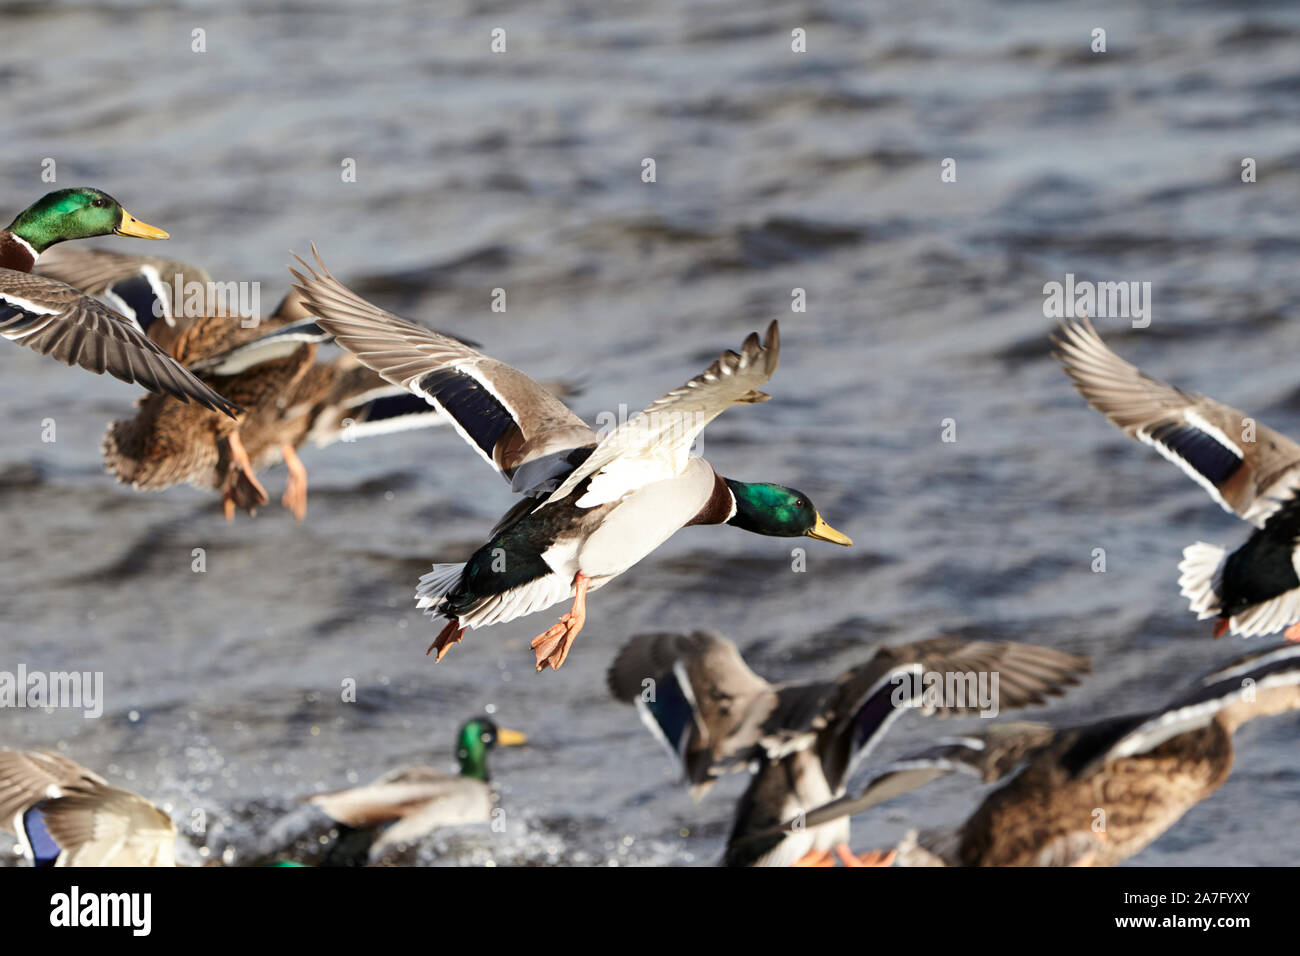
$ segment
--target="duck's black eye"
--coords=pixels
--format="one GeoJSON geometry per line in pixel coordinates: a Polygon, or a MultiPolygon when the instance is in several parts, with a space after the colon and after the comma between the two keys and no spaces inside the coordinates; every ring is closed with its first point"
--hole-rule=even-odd
{"type": "Polygon", "coordinates": [[[806,503],[803,498],[797,498],[795,504],[796,508],[803,508],[806,503]]]}
{"type": "Polygon", "coordinates": [[[108,203],[102,199],[96,199],[90,204],[94,207],[99,208],[105,207],[108,203]]]}

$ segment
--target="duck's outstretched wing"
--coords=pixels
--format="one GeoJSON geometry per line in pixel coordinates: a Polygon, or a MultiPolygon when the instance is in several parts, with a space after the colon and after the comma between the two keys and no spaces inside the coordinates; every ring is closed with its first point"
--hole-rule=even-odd
{"type": "Polygon", "coordinates": [[[775,688],[749,668],[733,642],[712,631],[698,631],[691,633],[654,633],[635,636],[625,644],[607,673],[607,683],[613,698],[635,704],[644,723],[668,750],[698,799],[722,772],[734,768],[757,743],[759,732],[755,714],[766,712],[775,702],[775,688]]]}
{"type": "Polygon", "coordinates": [[[1063,757],[1064,761],[1075,774],[1086,774],[1110,761],[1148,752],[1176,736],[1206,726],[1221,712],[1230,707],[1242,708],[1249,716],[1300,709],[1300,644],[1287,644],[1243,655],[1202,678],[1195,687],[1181,695],[1160,711],[1113,724],[1109,735],[1088,740],[1063,757]]]}
{"type": "Polygon", "coordinates": [[[290,267],[308,310],[315,315],[321,328],[335,336],[336,342],[390,383],[412,392],[446,415],[462,438],[519,492],[534,495],[550,490],[596,442],[598,436],[547,389],[517,369],[485,355],[460,341],[402,319],[362,299],[333,277],[317,254],[314,268],[295,256],[303,271],[290,267]]]}
{"type": "Polygon", "coordinates": [[[174,867],[175,825],[169,817],[148,800],[132,792],[97,782],[90,782],[67,789],[63,796],[37,803],[24,814],[22,837],[35,864],[80,867],[119,866],[174,867]]]}
{"type": "Polygon", "coordinates": [[[154,392],[169,394],[183,402],[194,401],[208,408],[234,417],[238,410],[160,348],[132,323],[98,300],[54,279],[0,268],[0,336],[47,355],[69,366],[79,366],[97,374],[107,373],[123,381],[138,384],[154,392]]]}
{"type": "Polygon", "coordinates": [[[14,821],[31,805],[43,799],[59,796],[65,788],[78,784],[93,783],[106,783],[103,778],[69,758],[53,752],[0,749],[0,829],[16,832],[14,821]]]}
{"type": "Polygon", "coordinates": [[[1054,339],[1059,351],[1055,354],[1081,395],[1098,411],[1130,437],[1150,446],[1203,487],[1225,509],[1261,528],[1289,491],[1300,485],[1300,445],[1239,411],[1205,396],[1182,391],[1149,376],[1111,351],[1086,318],[1076,322],[1064,322],[1054,339]]]}
{"type": "Polygon", "coordinates": [[[756,332],[748,335],[739,352],[727,350],[701,374],[651,404],[646,409],[605,435],[590,456],[568,476],[548,501],[558,503],[589,478],[590,482],[576,504],[585,508],[615,501],[629,492],[653,482],[679,476],[685,471],[693,442],[707,424],[731,406],[764,401],[771,397],[759,390],[775,372],[779,358],[779,323],[772,321],[762,342],[756,332]]]}
{"type": "Polygon", "coordinates": [[[1014,642],[975,641],[949,636],[940,637],[878,648],[872,659],[844,673],[835,683],[837,689],[829,704],[828,724],[844,743],[843,777],[846,781],[855,766],[875,747],[895,718],[911,709],[942,717],[985,715],[1046,703],[1049,698],[1061,695],[1091,669],[1089,658],[1045,647],[1014,642]]]}

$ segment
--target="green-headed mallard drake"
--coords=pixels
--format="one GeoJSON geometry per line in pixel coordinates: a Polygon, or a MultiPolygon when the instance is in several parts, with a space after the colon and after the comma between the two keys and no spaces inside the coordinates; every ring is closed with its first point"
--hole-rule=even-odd
{"type": "Polygon", "coordinates": [[[38,866],[175,866],[174,851],[177,829],[168,815],[140,795],[108,784],[102,777],[61,755],[49,752],[0,749],[0,823],[17,834],[22,852],[38,866]]]}
{"type": "Polygon", "coordinates": [[[475,717],[463,724],[456,736],[456,754],[460,769],[457,776],[425,766],[414,766],[391,771],[368,785],[311,797],[309,802],[345,830],[329,856],[332,864],[352,863],[361,860],[377,861],[396,847],[412,844],[442,826],[490,822],[495,804],[488,768],[488,754],[496,747],[518,746],[527,742],[524,733],[499,727],[491,718],[475,717]]]}
{"type": "Polygon", "coordinates": [[[159,395],[140,399],[134,417],[111,422],[102,446],[106,469],[121,482],[143,491],[155,491],[183,483],[220,492],[227,519],[239,508],[252,514],[269,499],[255,472],[283,461],[289,472],[283,502],[301,521],[307,506],[307,471],[295,450],[310,439],[319,447],[335,441],[441,424],[445,420],[423,400],[385,381],[346,353],[328,362],[317,362],[317,346],[331,340],[304,310],[296,292],[286,296],[273,313],[254,322],[230,314],[211,292],[215,288],[205,270],[174,260],[94,250],[70,249],[39,267],[47,275],[115,303],[195,375],[244,409],[234,421],[159,395]]]}
{"type": "Polygon", "coordinates": [[[704,372],[602,437],[535,381],[513,367],[372,305],[339,283],[317,257],[318,270],[299,260],[304,272],[293,271],[311,312],[338,343],[391,383],[410,390],[447,415],[462,438],[524,498],[502,518],[488,540],[465,564],[436,564],[417,587],[418,606],[447,622],[430,648],[439,658],[470,629],[515,619],[572,598],[572,610],[532,642],[537,669],[560,667],[585,620],[586,595],[626,571],[682,528],[694,524],[728,524],[765,535],[808,536],[847,546],[851,539],[827,525],[805,494],[778,485],[721,478],[705,459],[690,456],[690,446],[708,422],[733,405],[760,402],[770,397],[759,390],[776,369],[779,354],[778,323],[772,322],[763,341],[751,333],[739,353],[727,351],[704,372]]]}
{"type": "Polygon", "coordinates": [[[1244,636],[1268,634],[1287,628],[1286,638],[1300,641],[1300,570],[1300,445],[1228,406],[1207,397],[1182,391],[1152,378],[1111,352],[1086,318],[1076,323],[1062,323],[1057,357],[1085,400],[1130,436],[1150,446],[1189,475],[1225,509],[1259,528],[1237,551],[1225,556],[1225,548],[1198,542],[1186,548],[1179,567],[1181,592],[1200,619],[1215,618],[1214,637],[1227,631],[1244,636]]]}
{"type": "Polygon", "coordinates": [[[997,727],[900,759],[870,781],[862,791],[807,813],[800,826],[826,825],[895,797],[948,772],[963,772],[987,782],[1005,780],[957,830],[911,835],[899,849],[899,862],[911,865],[984,866],[1116,865],[1145,848],[1194,806],[1214,793],[1229,776],[1233,761],[1233,734],[1246,721],[1300,709],[1300,646],[1287,644],[1245,655],[1213,671],[1163,708],[1059,730],[1031,723],[997,727]]]}
{"type": "Polygon", "coordinates": [[[710,631],[687,634],[646,634],[632,638],[623,648],[608,672],[608,685],[615,699],[635,703],[647,726],[677,760],[696,800],[726,771],[752,769],[753,779],[738,805],[723,861],[730,866],[828,865],[833,847],[847,865],[869,862],[848,854],[849,821],[842,817],[825,826],[808,825],[797,832],[770,834],[761,840],[752,837],[843,794],[855,767],[876,745],[895,718],[913,707],[938,716],[970,716],[989,706],[977,698],[981,678],[995,710],[1022,708],[1058,695],[1091,668],[1087,658],[1039,646],[943,637],[877,648],[869,660],[830,680],[773,684],[753,673],[732,641],[710,631]],[[932,691],[934,677],[961,683],[961,694],[950,699],[932,691]]]}
{"type": "Polygon", "coordinates": [[[51,192],[18,215],[0,235],[0,336],[66,363],[100,374],[106,372],[119,379],[233,416],[237,409],[175,361],[128,318],[102,302],[62,282],[31,273],[39,258],[54,244],[68,240],[113,234],[156,239],[167,239],[167,233],[132,218],[113,198],[98,190],[85,187],[51,192]]]}

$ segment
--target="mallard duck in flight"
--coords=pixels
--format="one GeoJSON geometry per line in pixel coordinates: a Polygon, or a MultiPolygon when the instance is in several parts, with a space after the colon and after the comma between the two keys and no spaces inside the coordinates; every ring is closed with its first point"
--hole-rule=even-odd
{"type": "Polygon", "coordinates": [[[119,379],[233,416],[238,409],[202,382],[147,337],[140,325],[99,300],[59,281],[31,273],[40,256],[53,245],[69,240],[114,234],[164,240],[168,233],[135,219],[110,196],[89,186],[51,192],[18,215],[6,229],[0,231],[0,336],[58,360],[100,374],[106,372],[119,379]]]}
{"type": "Polygon", "coordinates": [[[1026,722],[1003,725],[965,736],[893,762],[858,792],[811,811],[797,822],[800,827],[822,826],[895,798],[949,772],[970,775],[986,783],[1004,781],[959,828],[911,835],[898,849],[898,864],[929,866],[1113,866],[1138,853],[1223,784],[1233,768],[1233,734],[1247,721],[1300,709],[1300,646],[1285,644],[1240,656],[1202,677],[1165,707],[1062,729],[1026,722]]]}
{"type": "Polygon", "coordinates": [[[1286,628],[1287,640],[1300,640],[1300,449],[1300,445],[1233,408],[1205,396],[1182,391],[1148,376],[1110,350],[1087,319],[1061,325],[1057,358],[1086,401],[1129,436],[1150,446],[1192,478],[1225,510],[1253,524],[1258,530],[1231,555],[1222,547],[1199,542],[1184,548],[1179,586],[1199,619],[1216,618],[1213,635],[1217,638],[1227,631],[1244,636],[1269,634],[1286,628]]]}
{"type": "Polygon", "coordinates": [[[977,689],[981,674],[998,710],[1046,703],[1048,697],[1058,696],[1090,669],[1088,658],[1045,647],[1009,642],[974,641],[946,636],[877,648],[867,660],[832,679],[772,684],[752,672],[734,643],[714,632],[700,631],[689,634],[647,634],[634,637],[623,647],[608,673],[608,685],[614,698],[635,704],[648,728],[666,745],[698,800],[723,773],[749,769],[754,777],[737,806],[723,861],[727,866],[830,866],[832,849],[846,865],[875,865],[889,860],[879,856],[855,857],[848,851],[848,819],[752,838],[803,812],[843,795],[855,768],[880,741],[896,718],[918,707],[939,717],[974,715],[989,704],[979,700],[977,689]],[[961,683],[961,700],[927,692],[926,674],[961,683]]]}
{"type": "Polygon", "coordinates": [[[846,546],[853,542],[825,522],[805,494],[784,486],[724,479],[704,459],[690,456],[691,445],[707,423],[731,406],[764,401],[770,397],[759,390],[776,369],[779,355],[778,326],[772,321],[763,340],[751,333],[738,352],[726,351],[708,369],[602,437],[529,376],[470,347],[380,309],[350,291],[329,273],[317,254],[317,269],[298,259],[303,271],[291,269],[310,311],[339,344],[388,381],[418,394],[448,417],[460,435],[524,498],[493,528],[488,541],[464,564],[435,564],[417,588],[418,606],[448,621],[431,646],[439,659],[471,629],[522,617],[572,598],[572,610],[532,642],[537,670],[560,667],[586,619],[586,595],[626,571],[685,526],[727,523],[764,536],[807,536],[846,546]]]}

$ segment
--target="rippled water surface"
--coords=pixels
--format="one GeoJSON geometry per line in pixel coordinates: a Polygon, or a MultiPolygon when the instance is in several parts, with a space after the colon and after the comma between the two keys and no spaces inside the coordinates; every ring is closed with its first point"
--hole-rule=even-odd
{"type": "MultiPolygon", "coordinates": [[[[830,675],[863,659],[872,644],[949,632],[1038,642],[1094,656],[1096,674],[1045,716],[1080,719],[1154,706],[1235,648],[1188,614],[1174,582],[1181,548],[1197,538],[1235,544],[1246,532],[1189,481],[1086,409],[1050,357],[1041,287],[1064,277],[1152,282],[1153,324],[1144,333],[1102,324],[1115,348],[1155,374],[1251,411],[1287,434],[1300,435],[1298,213],[1300,190],[1300,11],[1279,5],[1116,4],[1088,11],[983,0],[963,4],[518,2],[488,4],[128,4],[0,3],[5,143],[0,210],[17,210],[42,193],[41,160],[56,160],[59,184],[94,183],[173,235],[166,251],[226,277],[260,280],[267,300],[285,289],[287,252],[316,244],[339,277],[384,306],[471,338],[538,377],[580,377],[582,416],[647,404],[774,317],[782,318],[782,360],[767,404],[731,411],[708,429],[705,452],[723,474],[799,486],[858,544],[848,551],[807,541],[807,573],[791,573],[790,543],[723,529],[689,529],[592,599],[589,623],[563,670],[535,677],[527,644],[552,613],[473,633],[437,667],[423,653],[434,631],[412,606],[413,585],[432,559],[463,559],[512,498],[455,435],[441,429],[307,451],[311,513],[301,526],[278,506],[227,525],[214,499],[186,487],[146,496],[116,485],[102,472],[97,447],[107,421],[128,412],[135,390],[3,345],[0,476],[2,668],[103,671],[106,714],[6,712],[0,744],[55,747],[207,828],[187,842],[241,859],[297,797],[417,761],[450,766],[455,726],[486,706],[532,741],[492,761],[509,827],[448,832],[420,850],[423,862],[702,864],[717,858],[741,780],[732,779],[694,806],[632,710],[608,700],[603,675],[621,641],[641,630],[711,626],[736,639],[757,671],[774,680],[830,675]],[[1094,26],[1107,28],[1109,53],[1088,51],[1094,26]],[[492,28],[506,28],[508,54],[488,52],[492,28]],[[809,53],[790,53],[792,28],[807,29],[809,53]],[[1239,181],[1243,156],[1258,161],[1258,183],[1239,181]],[[791,313],[791,289],[806,289],[808,312],[791,313]],[[939,182],[945,157],[957,160],[957,183],[939,182]],[[507,313],[489,311],[495,287],[507,289],[507,313]],[[346,678],[359,685],[357,704],[338,701],[346,678]],[[657,183],[641,182],[642,158],[656,159],[657,183]],[[207,573],[191,572],[192,549],[206,549],[207,573]],[[939,441],[943,419],[956,420],[957,442],[939,441]],[[340,182],[344,158],[356,160],[357,182],[340,182]],[[193,29],[206,30],[207,53],[191,52],[193,29]],[[1107,573],[1091,572],[1096,547],[1107,551],[1107,573]]],[[[1295,715],[1244,728],[1235,775],[1134,864],[1292,864],[1300,815],[1295,715]]],[[[907,828],[958,819],[978,796],[951,781],[855,823],[859,848],[895,841],[907,828]]],[[[879,757],[919,744],[934,728],[916,715],[900,720],[879,757]]],[[[146,251],[138,241],[107,240],[108,249],[146,251]]],[[[264,476],[278,499],[283,470],[264,476]]]]}

